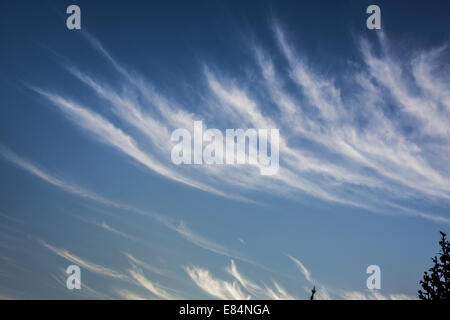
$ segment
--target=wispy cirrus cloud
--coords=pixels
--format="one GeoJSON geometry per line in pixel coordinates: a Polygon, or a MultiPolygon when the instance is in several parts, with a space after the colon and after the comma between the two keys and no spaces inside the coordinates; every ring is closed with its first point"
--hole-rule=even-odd
{"type": "Polygon", "coordinates": [[[229,249],[219,244],[213,242],[207,239],[202,236],[191,231],[185,223],[182,220],[176,227],[176,231],[183,237],[196,245],[212,252],[233,258],[250,263],[256,264],[250,260],[240,253],[234,250],[229,249]]]}
{"type": "Polygon", "coordinates": [[[84,198],[90,199],[103,204],[111,206],[117,206],[117,204],[109,200],[102,197],[77,186],[74,184],[64,181],[52,174],[41,168],[24,158],[16,154],[9,149],[1,145],[0,146],[0,154],[6,159],[15,165],[23,169],[49,183],[68,192],[84,198]]]}
{"type": "Polygon", "coordinates": [[[365,292],[355,291],[350,291],[342,294],[341,299],[350,300],[417,300],[417,298],[403,294],[392,294],[384,295],[376,291],[365,292]]]}
{"type": "Polygon", "coordinates": [[[197,88],[210,104],[220,107],[220,122],[243,128],[283,128],[280,139],[281,167],[277,175],[261,177],[254,166],[175,166],[167,160],[171,147],[169,136],[171,131],[182,126],[192,130],[193,120],[203,120],[208,127],[217,124],[206,114],[193,114],[178,100],[161,95],[149,79],[124,67],[89,32],[82,33],[93,47],[113,68],[121,79],[117,84],[98,80],[73,66],[66,65],[66,70],[92,90],[101,99],[107,102],[125,128],[120,128],[87,107],[78,105],[66,97],[35,88],[36,92],[48,99],[96,139],[113,147],[150,169],[172,180],[215,194],[249,202],[244,191],[268,192],[287,198],[302,193],[327,201],[353,206],[378,213],[392,212],[417,216],[441,223],[449,223],[450,219],[444,215],[421,211],[397,203],[405,199],[423,197],[430,201],[450,201],[450,174],[445,164],[450,142],[446,124],[449,120],[449,89],[444,76],[436,71],[443,48],[410,54],[409,66],[395,58],[394,48],[389,46],[388,38],[382,33],[378,44],[382,51],[379,55],[365,39],[359,40],[360,60],[351,65],[345,79],[337,81],[338,75],[326,75],[309,63],[305,52],[298,51],[278,23],[274,23],[272,29],[279,52],[270,54],[263,47],[250,43],[255,59],[247,62],[263,79],[252,86],[246,85],[245,76],[237,75],[233,80],[223,75],[218,67],[202,66],[205,86],[197,88]],[[268,105],[274,105],[279,113],[267,112],[268,105]],[[274,62],[273,55],[281,57],[286,62],[274,62]],[[149,144],[153,147],[144,150],[140,145],[149,144]],[[303,140],[309,146],[313,144],[313,148],[302,147],[303,140]],[[398,111],[398,115],[389,110],[393,107],[398,111]],[[261,100],[261,94],[270,100],[261,100]],[[433,157],[428,156],[428,151],[432,151],[433,157]]]}
{"type": "Polygon", "coordinates": [[[312,277],[310,271],[305,267],[301,261],[289,255],[287,255],[295,264],[299,269],[305,277],[308,282],[312,282],[312,277]]]}
{"type": "MultiPolygon", "coordinates": [[[[172,293],[177,291],[166,288],[152,281],[146,277],[142,269],[141,269],[134,264],[136,262],[153,271],[155,269],[143,263],[138,259],[134,258],[130,253],[125,256],[128,257],[132,267],[125,272],[118,271],[112,268],[106,267],[80,257],[62,248],[58,248],[51,245],[40,239],[40,244],[57,255],[83,268],[99,275],[122,281],[127,284],[134,284],[147,290],[159,299],[165,299],[169,300],[176,299],[180,299],[180,296],[172,293]]],[[[111,298],[109,296],[83,285],[86,292],[85,295],[96,298],[111,298]]],[[[116,293],[120,296],[128,299],[141,297],[132,293],[125,289],[116,289],[116,293]]],[[[56,275],[51,276],[63,287],[65,287],[65,273],[63,269],[59,270],[64,274],[64,277],[56,275]]]]}
{"type": "Polygon", "coordinates": [[[246,300],[250,298],[250,296],[244,293],[242,289],[237,282],[229,282],[224,280],[218,279],[213,277],[208,270],[200,267],[193,266],[191,267],[184,267],[187,273],[197,286],[210,295],[217,298],[225,300],[246,300]]]}
{"type": "MultiPolygon", "coordinates": [[[[237,259],[257,265],[257,264],[249,259],[244,255],[234,250],[229,249],[222,245],[208,239],[190,229],[184,221],[178,221],[152,211],[143,210],[135,207],[110,200],[60,178],[39,167],[31,162],[17,155],[5,147],[0,146],[0,154],[15,165],[42,179],[47,182],[60,188],[65,191],[84,198],[92,200],[101,204],[118,208],[130,212],[152,218],[165,227],[177,233],[184,239],[199,247],[214,253],[237,259]]],[[[94,224],[104,229],[127,238],[138,240],[134,236],[113,228],[104,222],[100,223],[91,219],[79,218],[86,222],[94,224]]]]}
{"type": "Polygon", "coordinates": [[[135,265],[139,266],[153,273],[168,277],[172,276],[171,275],[167,270],[165,270],[152,266],[145,262],[137,258],[133,255],[130,253],[126,252],[122,253],[135,265]]]}
{"type": "Polygon", "coordinates": [[[142,242],[138,238],[132,235],[125,232],[119,230],[111,226],[107,223],[104,221],[99,222],[93,219],[86,218],[80,217],[76,218],[86,223],[94,225],[99,227],[114,234],[124,238],[139,242],[142,242]]]}
{"type": "MultiPolygon", "coordinates": [[[[425,196],[449,198],[449,186],[448,172],[442,165],[438,168],[433,168],[425,151],[421,152],[427,144],[402,131],[401,125],[406,119],[390,117],[387,113],[387,106],[393,101],[382,91],[386,87],[403,99],[402,104],[409,105],[413,89],[409,88],[399,76],[400,72],[407,73],[406,67],[402,69],[400,62],[390,56],[376,57],[367,41],[361,40],[362,66],[351,75],[358,90],[349,97],[344,96],[342,89],[331,78],[327,79],[319,75],[308,66],[303,56],[295,53],[293,46],[289,44],[280,26],[276,24],[275,29],[276,38],[284,57],[288,62],[289,78],[283,81],[292,81],[298,86],[306,100],[302,103],[294,103],[289,95],[281,90],[282,85],[273,69],[265,70],[272,62],[267,58],[260,64],[269,88],[282,103],[277,103],[291,122],[305,124],[298,126],[286,123],[294,135],[307,139],[327,148],[330,154],[340,155],[345,161],[344,165],[334,166],[326,163],[326,157],[316,155],[311,158],[314,166],[308,169],[320,171],[338,181],[368,187],[377,190],[381,188],[393,192],[400,197],[408,196],[421,191],[425,196]],[[376,171],[377,176],[365,171],[355,170],[354,164],[358,164],[359,169],[370,168],[376,171]],[[286,104],[290,106],[294,104],[302,108],[287,108],[286,104]],[[346,167],[352,168],[353,174],[348,174],[346,167]],[[368,123],[364,126],[358,124],[363,120],[368,123]],[[317,109],[316,113],[308,112],[317,109]],[[390,186],[393,182],[399,185],[390,186]],[[347,182],[345,177],[351,177],[347,182]]],[[[426,113],[429,107],[422,96],[422,103],[416,104],[421,113],[426,113]]],[[[381,47],[385,48],[387,40],[382,34],[381,47]]],[[[449,118],[444,113],[442,119],[449,118]]],[[[441,87],[447,87],[441,82],[441,87]]],[[[441,152],[440,157],[446,157],[441,152]]],[[[432,215],[427,216],[432,219],[432,215]]]]}
{"type": "Polygon", "coordinates": [[[85,259],[79,257],[73,254],[67,250],[62,248],[55,247],[49,244],[42,240],[40,240],[41,245],[45,247],[54,253],[63,258],[75,264],[92,272],[105,276],[117,279],[123,280],[128,279],[126,275],[113,269],[96,264],[85,259]]]}
{"type": "Polygon", "coordinates": [[[149,280],[144,274],[142,270],[137,267],[133,265],[132,269],[129,269],[128,272],[132,279],[139,285],[146,289],[160,299],[169,300],[181,299],[182,298],[169,292],[167,288],[163,288],[162,286],[155,283],[149,280]]]}
{"type": "MultiPolygon", "coordinates": [[[[367,290],[366,292],[356,291],[348,291],[337,289],[332,288],[312,278],[311,273],[300,260],[293,257],[289,255],[286,256],[291,259],[304,276],[307,281],[316,288],[315,299],[320,300],[329,300],[333,298],[335,299],[348,300],[412,300],[417,298],[410,296],[403,294],[384,294],[377,290],[367,290]]],[[[305,287],[305,292],[311,292],[311,287],[305,287]]]]}
{"type": "Polygon", "coordinates": [[[143,296],[125,289],[124,289],[116,288],[118,289],[114,289],[115,293],[120,297],[123,299],[128,300],[149,300],[145,297],[143,297],[143,296]]]}
{"type": "Polygon", "coordinates": [[[288,293],[277,281],[273,280],[273,288],[264,283],[258,284],[247,278],[243,274],[239,272],[234,261],[231,259],[231,265],[226,268],[227,273],[232,276],[234,280],[230,281],[225,280],[214,277],[208,269],[196,266],[183,267],[190,277],[198,287],[210,295],[220,299],[235,299],[239,300],[248,299],[263,299],[288,300],[299,299],[288,293]]]}
{"type": "MultiPolygon", "coordinates": [[[[85,298],[96,299],[109,300],[113,299],[109,294],[96,290],[88,286],[83,280],[80,284],[82,290],[72,290],[71,293],[80,297],[85,298]]],[[[57,273],[51,273],[50,275],[56,282],[58,286],[57,289],[62,290],[67,290],[66,283],[68,274],[66,272],[63,268],[60,268],[57,273]]]]}
{"type": "Polygon", "coordinates": [[[120,151],[151,170],[171,179],[191,186],[197,188],[214,193],[226,196],[221,192],[205,185],[185,178],[172,170],[168,168],[149,154],[140,149],[137,142],[130,136],[124,133],[122,129],[118,128],[100,115],[90,110],[60,96],[55,94],[50,93],[39,88],[33,87],[30,88],[50,101],[66,114],[68,118],[83,129],[92,134],[94,138],[120,151]]]}

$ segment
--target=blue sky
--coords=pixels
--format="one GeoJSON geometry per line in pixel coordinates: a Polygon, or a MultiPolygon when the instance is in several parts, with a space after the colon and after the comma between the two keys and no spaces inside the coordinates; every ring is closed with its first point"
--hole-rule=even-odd
{"type": "Polygon", "coordinates": [[[137,299],[306,299],[313,284],[318,288],[317,299],[404,299],[417,296],[418,283],[436,251],[440,231],[449,232],[450,174],[448,166],[450,151],[449,23],[447,2],[380,1],[382,30],[366,29],[368,1],[153,1],[77,1],[82,13],[82,31],[69,31],[65,25],[67,1],[2,1],[0,8],[0,73],[0,297],[18,299],[137,299]],[[172,130],[191,127],[199,119],[209,128],[276,128],[280,130],[280,169],[275,176],[262,176],[254,165],[175,165],[170,161],[172,130]],[[65,269],[73,263],[81,267],[82,290],[67,290],[65,269]],[[366,287],[366,267],[376,264],[381,268],[381,290],[369,291],[366,287]]]}

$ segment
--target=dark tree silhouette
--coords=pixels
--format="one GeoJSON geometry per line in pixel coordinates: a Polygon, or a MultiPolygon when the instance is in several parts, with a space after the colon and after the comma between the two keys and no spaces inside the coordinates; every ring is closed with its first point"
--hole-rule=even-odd
{"type": "Polygon", "coordinates": [[[441,248],[437,256],[433,257],[432,259],[434,266],[430,268],[428,272],[424,272],[424,276],[420,283],[424,291],[420,290],[418,292],[419,298],[423,300],[444,301],[450,301],[450,243],[446,238],[446,234],[440,231],[441,239],[439,243],[441,248]]]}
{"type": "Polygon", "coordinates": [[[314,300],[314,295],[316,292],[315,285],[311,291],[312,294],[311,295],[310,300],[314,300]]]}

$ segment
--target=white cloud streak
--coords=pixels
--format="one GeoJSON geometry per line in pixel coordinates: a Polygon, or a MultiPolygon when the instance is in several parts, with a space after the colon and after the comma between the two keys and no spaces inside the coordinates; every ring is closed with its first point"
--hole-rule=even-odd
{"type": "Polygon", "coordinates": [[[122,280],[128,279],[126,275],[113,269],[99,265],[79,257],[71,253],[67,250],[62,248],[58,248],[51,245],[42,240],[40,240],[41,245],[45,247],[54,253],[63,258],[77,265],[90,271],[104,276],[122,280]]]}
{"type": "Polygon", "coordinates": [[[384,295],[381,293],[374,290],[374,291],[363,292],[357,291],[352,291],[346,292],[342,294],[342,298],[346,300],[417,300],[417,298],[403,294],[390,294],[384,295]]]}
{"type": "Polygon", "coordinates": [[[298,299],[296,297],[290,294],[277,282],[273,280],[274,288],[272,288],[264,284],[260,285],[257,284],[243,276],[238,270],[234,261],[231,259],[231,265],[226,268],[227,273],[231,275],[234,279],[234,281],[229,281],[216,278],[207,269],[195,266],[185,267],[184,268],[190,277],[198,287],[210,295],[220,299],[228,300],[231,299],[245,300],[250,299],[265,299],[288,300],[298,299]]]}
{"type": "Polygon", "coordinates": [[[310,271],[305,267],[301,261],[289,255],[287,255],[295,264],[305,277],[307,281],[311,283],[313,282],[312,279],[310,271]]]}
{"type": "Polygon", "coordinates": [[[225,300],[246,300],[250,298],[250,296],[244,293],[241,288],[237,282],[230,282],[219,279],[213,277],[208,270],[198,267],[193,266],[191,267],[184,267],[187,273],[197,286],[206,292],[210,295],[217,298],[225,300]]]}
{"type": "Polygon", "coordinates": [[[171,276],[168,272],[168,271],[152,266],[137,258],[130,253],[126,252],[122,253],[135,265],[137,265],[153,273],[164,276],[168,277],[171,276]]]}
{"type": "MultiPolygon", "coordinates": [[[[291,259],[301,272],[309,283],[314,285],[316,289],[315,299],[320,300],[331,300],[332,298],[330,292],[338,299],[347,300],[411,300],[417,298],[402,294],[383,294],[378,290],[367,290],[367,292],[353,291],[348,291],[332,289],[325,285],[320,283],[317,281],[312,279],[311,273],[304,265],[301,261],[289,255],[285,255],[290,259],[291,259]]],[[[305,291],[309,293],[311,292],[311,287],[305,287],[305,291]]]]}
{"type": "MultiPolygon", "coordinates": [[[[138,268],[134,263],[136,262],[155,273],[155,269],[139,260],[135,258],[130,254],[124,254],[128,258],[133,268],[127,270],[127,273],[122,272],[100,265],[77,256],[65,249],[55,247],[40,239],[40,244],[54,253],[59,256],[81,267],[99,275],[123,281],[128,284],[134,284],[147,290],[159,299],[171,300],[176,299],[180,299],[179,295],[174,295],[169,291],[173,291],[148,279],[145,275],[142,269],[138,268]]],[[[123,289],[117,289],[116,293],[122,297],[128,299],[137,299],[143,298],[123,289]]],[[[105,298],[107,296],[85,286],[88,294],[98,298],[105,298]]],[[[56,281],[65,287],[65,283],[59,276],[53,276],[56,281]]]]}
{"type": "Polygon", "coordinates": [[[128,272],[133,280],[139,285],[146,289],[157,297],[161,299],[168,300],[180,299],[180,298],[172,294],[165,288],[149,280],[144,274],[142,270],[133,265],[132,269],[129,269],[128,272]]]}
{"type": "Polygon", "coordinates": [[[115,293],[121,298],[127,300],[148,300],[147,298],[142,296],[138,294],[125,289],[114,289],[115,293]]]}
{"type": "MultiPolygon", "coordinates": [[[[250,260],[240,253],[229,249],[194,232],[182,221],[177,221],[170,218],[151,211],[142,210],[128,205],[113,201],[86,190],[73,184],[67,182],[55,176],[44,170],[27,160],[19,156],[8,149],[0,145],[0,154],[15,165],[42,179],[47,182],[58,187],[67,192],[74,194],[78,196],[98,202],[104,205],[115,207],[126,211],[145,216],[153,219],[165,227],[174,231],[186,240],[197,246],[214,253],[245,261],[256,265],[256,263],[250,260]]],[[[97,225],[109,231],[128,238],[138,240],[133,236],[122,232],[111,227],[105,223],[99,223],[88,219],[84,219],[85,222],[92,223],[97,225]]]]}
{"type": "MultiPolygon", "coordinates": [[[[444,78],[436,76],[436,62],[443,49],[423,53],[417,58],[411,60],[413,84],[407,83],[403,74],[410,72],[391,53],[386,36],[380,36],[381,56],[376,56],[366,40],[360,42],[362,64],[359,69],[349,72],[348,81],[354,90],[348,95],[333,77],[324,75],[307,62],[305,53],[296,51],[279,25],[275,23],[273,30],[281,55],[288,62],[282,71],[279,63],[275,64],[262,48],[254,47],[256,65],[264,81],[255,89],[250,90],[240,78],[230,80],[204,65],[204,72],[207,88],[203,94],[212,104],[220,107],[223,123],[231,123],[236,127],[283,128],[280,144],[282,165],[277,176],[262,177],[250,166],[217,167],[205,166],[201,168],[173,167],[160,164],[160,159],[167,159],[170,131],[179,127],[191,128],[193,121],[208,118],[205,114],[195,115],[183,108],[183,104],[164,97],[148,80],[124,67],[89,33],[84,33],[86,38],[122,78],[127,89],[122,94],[73,67],[67,67],[68,71],[94,91],[101,98],[109,102],[119,119],[142,134],[154,147],[150,155],[136,147],[118,148],[149,168],[169,178],[215,194],[245,200],[236,190],[256,190],[291,197],[300,192],[328,201],[361,208],[374,212],[389,212],[409,214],[441,223],[450,223],[450,218],[432,213],[422,212],[397,204],[398,200],[422,196],[432,201],[436,199],[450,200],[450,173],[445,165],[445,153],[450,149],[448,128],[450,104],[450,91],[444,78]],[[415,124],[409,118],[395,119],[385,111],[393,103],[402,111],[421,121],[420,135],[440,139],[439,146],[405,132],[402,127],[415,124]],[[304,139],[316,144],[321,153],[293,144],[298,139],[304,139]],[[280,111],[279,115],[268,115],[265,108],[268,103],[274,104],[280,111]],[[261,101],[255,97],[259,91],[267,93],[272,101],[261,101]],[[298,91],[286,90],[289,83],[296,84],[298,91]],[[427,150],[433,151],[433,158],[427,156],[427,150]],[[379,195],[379,201],[373,197],[374,192],[379,195]]],[[[66,100],[58,95],[57,104],[66,104],[66,100]]],[[[135,140],[130,145],[138,145],[135,140]]]]}

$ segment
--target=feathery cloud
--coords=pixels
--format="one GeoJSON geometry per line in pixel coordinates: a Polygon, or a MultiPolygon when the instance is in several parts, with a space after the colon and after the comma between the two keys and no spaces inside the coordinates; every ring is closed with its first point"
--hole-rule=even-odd
{"type": "Polygon", "coordinates": [[[181,299],[168,292],[168,290],[155,283],[151,281],[146,277],[141,269],[133,265],[128,271],[132,279],[139,285],[143,287],[156,296],[161,299],[172,300],[177,299],[181,299]]]}
{"type": "Polygon", "coordinates": [[[311,274],[307,268],[305,267],[301,261],[289,255],[287,255],[296,265],[305,277],[308,282],[312,283],[312,279],[311,274]]]}
{"type": "Polygon", "coordinates": [[[208,270],[198,267],[193,266],[184,268],[190,277],[196,284],[196,285],[209,294],[214,297],[225,300],[246,300],[251,297],[243,293],[242,289],[237,282],[230,282],[223,280],[214,278],[208,270]]]}
{"type": "Polygon", "coordinates": [[[40,239],[40,244],[59,256],[71,262],[92,272],[105,276],[122,280],[128,279],[126,275],[113,269],[99,265],[79,257],[71,253],[67,250],[62,248],[58,248],[51,245],[40,239]]]}

